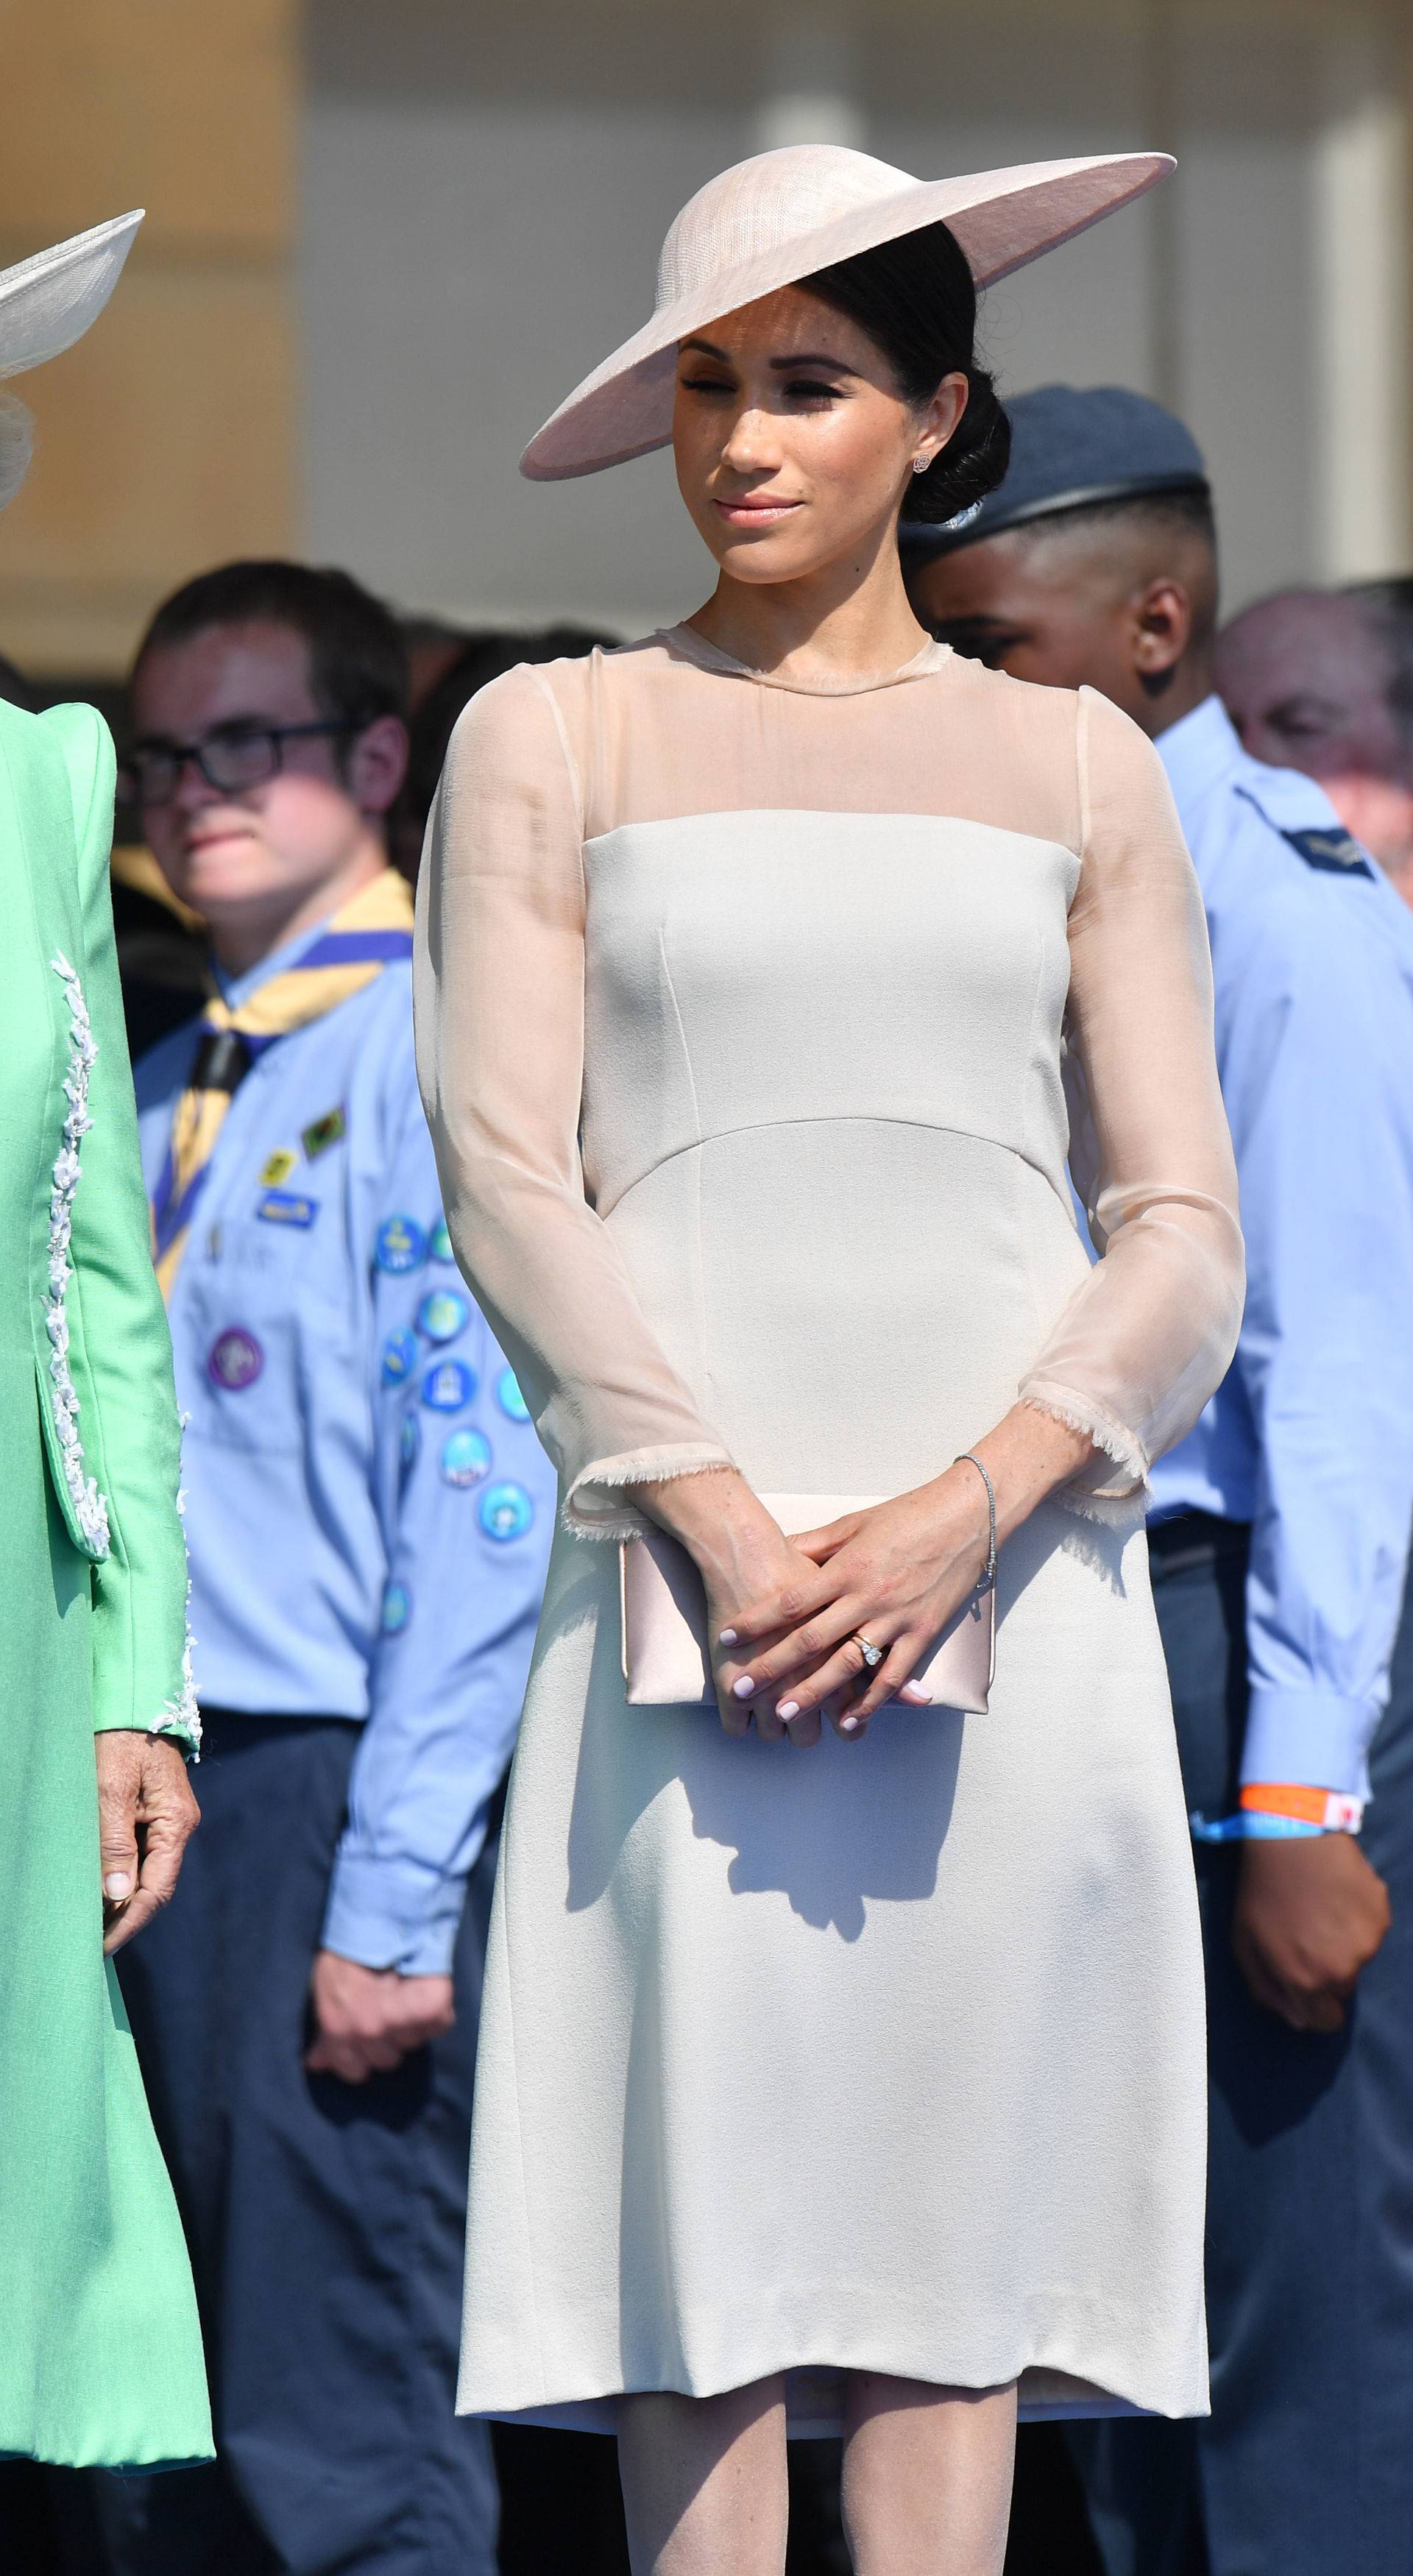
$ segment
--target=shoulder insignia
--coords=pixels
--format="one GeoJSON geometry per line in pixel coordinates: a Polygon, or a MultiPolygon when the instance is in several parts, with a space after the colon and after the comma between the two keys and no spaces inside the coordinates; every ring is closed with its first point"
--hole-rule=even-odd
{"type": "Polygon", "coordinates": [[[337,1106],[301,1130],[301,1142],[307,1159],[312,1161],[344,1137],[346,1130],[346,1120],[344,1108],[337,1106]]]}
{"type": "Polygon", "coordinates": [[[1281,829],[1280,835],[1307,865],[1316,870],[1346,876],[1360,876],[1371,880],[1375,878],[1375,869],[1359,843],[1351,834],[1341,828],[1281,829]]]}

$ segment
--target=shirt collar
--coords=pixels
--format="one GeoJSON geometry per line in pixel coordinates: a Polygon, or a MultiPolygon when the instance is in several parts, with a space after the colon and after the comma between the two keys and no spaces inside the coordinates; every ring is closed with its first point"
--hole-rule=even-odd
{"type": "Polygon", "coordinates": [[[312,927],[307,928],[238,975],[232,976],[213,957],[212,970],[222,999],[230,1009],[240,1009],[267,980],[298,963],[300,957],[324,932],[334,916],[330,915],[312,927]]]}
{"type": "Polygon", "coordinates": [[[1218,696],[1214,692],[1157,738],[1156,747],[1180,806],[1185,798],[1197,795],[1237,768],[1245,758],[1240,740],[1218,696]]]}

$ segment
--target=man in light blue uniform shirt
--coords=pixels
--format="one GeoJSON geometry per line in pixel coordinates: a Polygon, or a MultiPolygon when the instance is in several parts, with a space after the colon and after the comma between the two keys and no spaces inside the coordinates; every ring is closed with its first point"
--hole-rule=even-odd
{"type": "Polygon", "coordinates": [[[1078,2437],[1092,2514],[1109,2576],[1323,2576],[1347,2564],[1366,2576],[1406,2576],[1413,2528],[1413,2458],[1403,2397],[1413,2326],[1413,1621],[1402,1618],[1413,1499],[1413,919],[1312,780],[1249,759],[1210,684],[1218,592],[1211,501],[1200,453],[1180,422],[1125,390],[1049,387],[1015,402],[1012,471],[964,527],[916,533],[908,583],[920,615],[955,646],[1042,684],[1099,687],[1157,741],[1202,885],[1212,943],[1217,1056],[1238,1166],[1250,1285],[1237,1360],[1191,1435],[1154,1468],[1150,1555],[1196,1845],[1207,1967],[1212,2085],[1208,2279],[1213,2414],[1199,2426],[1106,2425],[1078,2437]]]}
{"type": "Polygon", "coordinates": [[[204,2303],[221,2466],[123,2485],[104,2505],[114,2570],[377,2570],[381,2576],[489,2576],[495,2564],[496,2497],[485,2428],[453,2417],[469,2106],[488,1871],[481,1863],[518,1721],[554,1512],[554,1484],[512,1375],[454,1266],[412,1060],[409,888],[387,868],[382,822],[402,778],[401,643],[387,613],[344,577],[281,564],[230,567],[190,585],[159,613],[137,659],[133,772],[150,841],[173,885],[210,923],[218,998],[138,1066],[140,1129],[182,1404],[196,1679],[206,1727],[201,1861],[125,1988],[204,2303]]]}

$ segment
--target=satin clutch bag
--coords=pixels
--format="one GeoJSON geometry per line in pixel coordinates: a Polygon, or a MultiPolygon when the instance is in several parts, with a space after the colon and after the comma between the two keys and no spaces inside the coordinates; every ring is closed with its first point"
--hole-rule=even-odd
{"type": "MultiPolygon", "coordinates": [[[[654,1529],[620,1544],[622,1667],[628,1706],[716,1706],[706,1641],[706,1598],[700,1575],[687,1549],[664,1531],[654,1529]]],[[[974,1714],[987,1714],[995,1663],[995,1586],[975,1589],[920,1663],[914,1677],[927,1685],[934,1705],[974,1714]]],[[[761,1497],[765,1508],[787,1534],[820,1527],[882,1498],[790,1495],[761,1497]]]]}

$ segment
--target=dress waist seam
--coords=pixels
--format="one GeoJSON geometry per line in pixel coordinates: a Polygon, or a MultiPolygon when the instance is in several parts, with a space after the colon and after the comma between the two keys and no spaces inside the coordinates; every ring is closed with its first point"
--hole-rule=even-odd
{"type": "Polygon", "coordinates": [[[674,1162],[730,1138],[784,1128],[815,1126],[905,1127],[944,1136],[961,1138],[1023,1163],[1036,1172],[1064,1206],[1065,1200],[1053,1174],[1040,1161],[1017,1145],[938,1120],[865,1113],[827,1113],[814,1117],[804,1116],[785,1119],[745,1120],[689,1138],[627,1181],[611,1198],[595,1195],[592,1202],[599,1218],[607,1218],[629,1195],[674,1162]]]}

